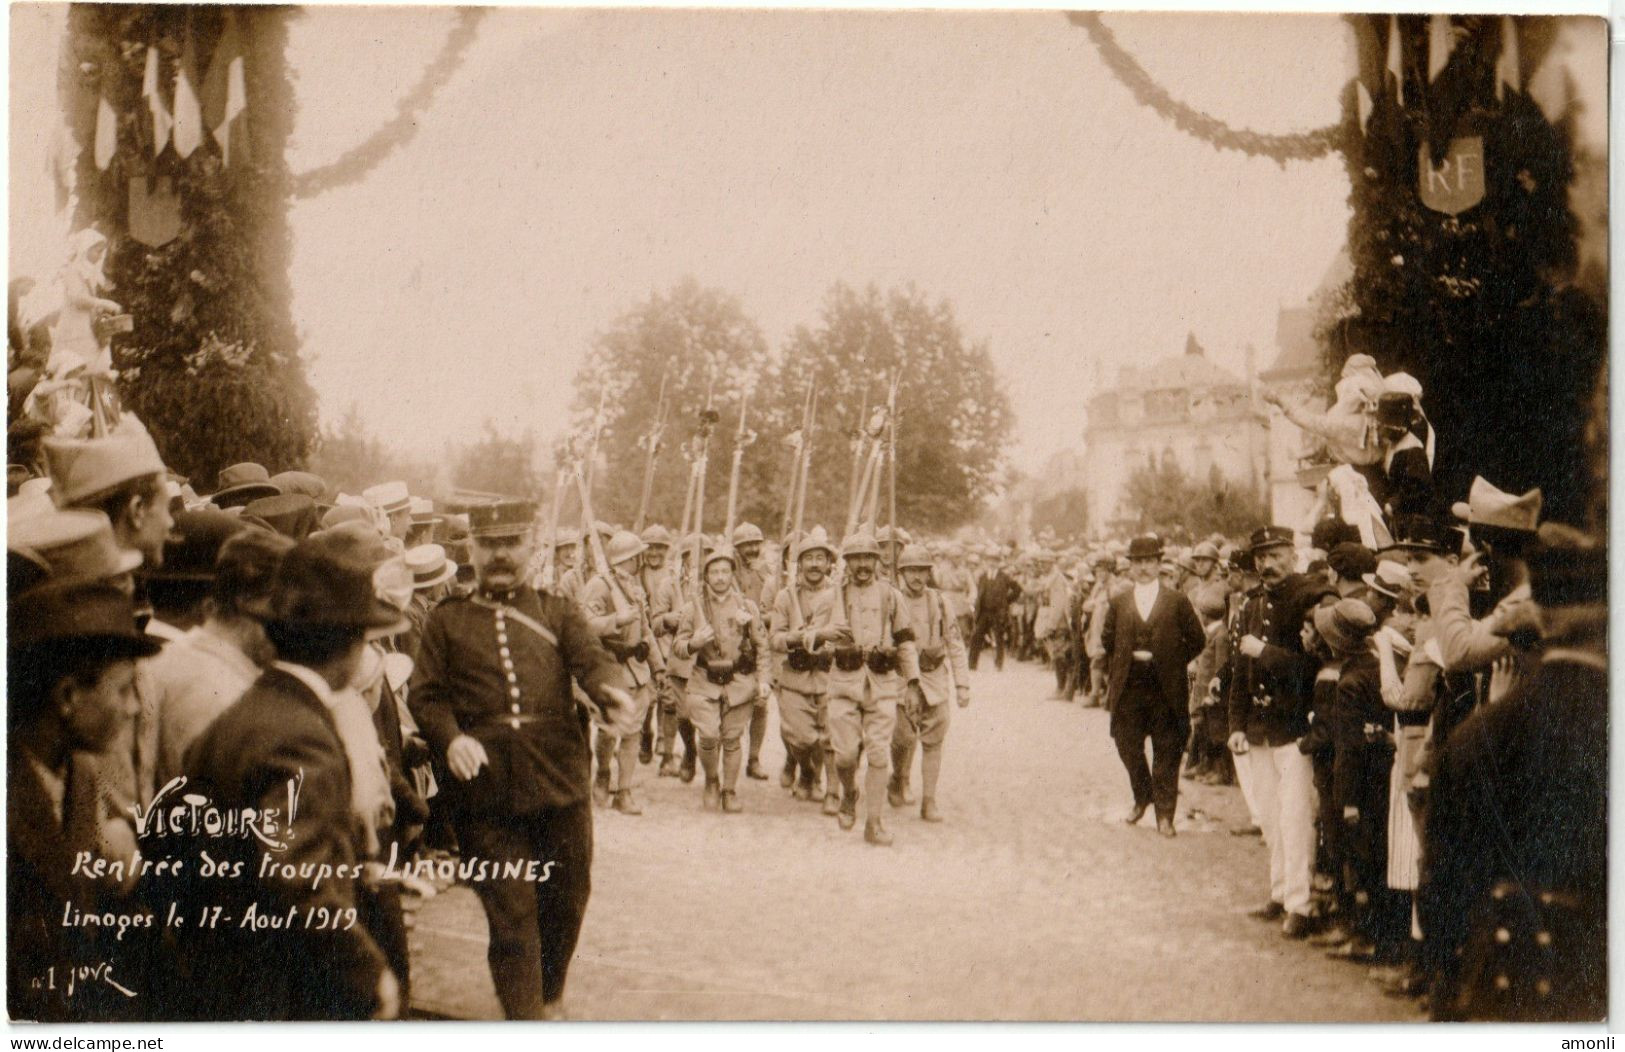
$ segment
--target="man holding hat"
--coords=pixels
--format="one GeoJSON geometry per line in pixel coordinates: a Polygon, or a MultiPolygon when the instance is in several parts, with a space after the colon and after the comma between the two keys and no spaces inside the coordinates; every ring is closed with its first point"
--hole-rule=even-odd
{"type": "Polygon", "coordinates": [[[1249,551],[1260,585],[1247,594],[1232,626],[1233,642],[1227,699],[1229,746],[1238,766],[1248,765],[1247,786],[1270,853],[1270,901],[1252,914],[1265,921],[1283,918],[1283,933],[1292,939],[1309,935],[1310,897],[1316,841],[1313,760],[1298,747],[1307,732],[1318,662],[1304,651],[1302,636],[1304,605],[1312,594],[1303,575],[1291,572],[1296,558],[1293,530],[1280,526],[1263,526],[1251,534],[1249,551]]]}
{"type": "Polygon", "coordinates": [[[501,880],[475,883],[490,929],[489,963],[498,995],[507,1018],[561,1018],[565,981],[589,897],[592,848],[589,725],[570,689],[574,678],[617,735],[635,736],[642,714],[629,692],[626,672],[602,646],[575,602],[524,586],[523,573],[530,560],[535,506],[527,501],[505,499],[469,509],[478,590],[472,596],[445,600],[429,614],[410,687],[409,706],[431,748],[452,776],[444,790],[463,853],[490,859],[557,861],[548,881],[501,880]]]}
{"type": "Polygon", "coordinates": [[[930,823],[943,821],[935,799],[951,711],[950,698],[961,708],[970,704],[969,671],[966,653],[951,606],[940,592],[928,585],[932,568],[931,557],[921,545],[909,544],[901,551],[898,564],[904,600],[918,636],[919,688],[909,687],[899,713],[892,743],[892,771],[887,800],[896,808],[909,803],[907,790],[916,742],[921,748],[922,780],[921,818],[930,823]]]}
{"type": "Polygon", "coordinates": [[[735,552],[729,546],[718,546],[702,559],[702,593],[683,608],[673,647],[675,654],[695,659],[685,698],[686,710],[698,736],[700,760],[705,774],[703,807],[733,813],[742,810],[737,794],[743,739],[758,697],[767,692],[767,639],[757,606],[734,587],[735,552]]]}
{"type": "Polygon", "coordinates": [[[658,691],[657,678],[664,677],[664,658],[653,636],[647,596],[638,577],[644,544],[636,534],[622,530],[612,535],[603,552],[608,565],[590,579],[581,592],[580,604],[590,626],[626,671],[636,709],[637,729],[630,735],[618,737],[601,725],[596,732],[595,751],[598,766],[593,791],[599,806],[612,802],[616,810],[632,816],[643,812],[633,792],[642,725],[658,691]],[[611,791],[611,762],[618,767],[618,780],[611,791]]]}
{"type": "Polygon", "coordinates": [[[836,555],[822,526],[816,526],[799,541],[796,551],[796,578],[776,595],[770,622],[770,645],[778,656],[779,721],[789,759],[800,769],[793,790],[797,799],[812,800],[822,772],[827,775],[824,812],[832,816],[839,812],[838,777],[830,744],[827,704],[829,672],[833,662],[832,645],[843,640],[843,632],[835,623],[835,593],[828,576],[836,555]]]}
{"type": "Polygon", "coordinates": [[[869,529],[862,527],[842,543],[849,578],[838,586],[835,602],[835,624],[850,631],[834,651],[834,667],[830,674],[828,708],[831,740],[843,793],[838,815],[839,826],[845,831],[855,826],[858,791],[856,779],[860,748],[867,755],[865,840],[877,846],[890,846],[894,837],[884,826],[885,791],[898,702],[905,687],[917,691],[920,677],[915,631],[909,609],[900,592],[878,577],[879,549],[869,529]]]}
{"type": "MultiPolygon", "coordinates": [[[[182,883],[198,904],[217,904],[238,918],[252,905],[270,915],[343,916],[358,905],[356,880],[274,876],[261,866],[317,868],[358,875],[363,853],[360,827],[352,806],[352,768],[334,715],[342,691],[357,677],[368,634],[400,630],[400,612],[374,595],[371,565],[354,558],[342,539],[324,533],[295,544],[278,563],[267,595],[246,605],[246,612],[261,619],[276,657],[238,702],[217,717],[187,751],[183,767],[190,787],[224,811],[287,812],[292,786],[298,785],[298,808],[283,849],[273,849],[255,838],[209,839],[209,852],[227,865],[238,864],[246,879],[229,881],[189,878],[182,883]]],[[[364,925],[320,929],[299,925],[277,930],[250,930],[235,925],[189,930],[180,958],[190,971],[181,988],[195,998],[194,1018],[319,1020],[395,1017],[401,1011],[399,982],[364,925]]]]}
{"type": "Polygon", "coordinates": [[[1187,667],[1202,651],[1206,637],[1188,597],[1158,581],[1163,545],[1156,535],[1143,535],[1132,540],[1128,553],[1133,587],[1110,599],[1101,636],[1109,669],[1108,704],[1111,711],[1111,733],[1131,784],[1134,804],[1126,820],[1132,826],[1154,803],[1159,834],[1174,837],[1180,760],[1189,732],[1187,667]],[[1150,738],[1153,762],[1147,766],[1146,742],[1150,738]]]}

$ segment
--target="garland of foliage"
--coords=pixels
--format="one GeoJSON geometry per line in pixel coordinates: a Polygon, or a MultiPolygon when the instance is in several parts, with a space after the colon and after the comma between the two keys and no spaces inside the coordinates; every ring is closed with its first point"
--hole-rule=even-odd
{"type": "Polygon", "coordinates": [[[287,206],[291,183],[284,156],[295,109],[285,60],[288,6],[74,5],[69,12],[70,53],[61,73],[73,129],[79,144],[76,227],[94,226],[109,237],[109,295],[134,316],[133,332],[115,339],[113,350],[123,400],[150,428],[168,465],[206,489],[222,466],[254,460],[275,471],[302,465],[315,436],[315,397],[306,378],[289,306],[287,206]],[[206,70],[228,10],[235,15],[246,51],[247,135],[234,139],[229,168],[211,135],[185,160],[168,147],[155,160],[141,87],[148,48],[157,46],[166,98],[189,34],[195,46],[198,80],[206,70]],[[161,179],[169,179],[179,200],[180,235],[156,249],[128,236],[131,183],[161,179]],[[105,94],[118,119],[116,149],[107,171],[97,170],[92,154],[98,97],[105,94]]]}
{"type": "Polygon", "coordinates": [[[297,175],[293,187],[296,198],[307,199],[359,181],[393,153],[409,143],[417,131],[419,119],[432,103],[435,97],[460,67],[476,35],[479,22],[486,12],[484,8],[462,8],[456,13],[456,23],[437,56],[425,69],[418,82],[398,103],[395,116],[363,141],[330,163],[297,175]]]}
{"type": "Polygon", "coordinates": [[[1152,109],[1181,130],[1218,148],[1237,151],[1253,156],[1266,156],[1283,166],[1290,160],[1313,160],[1344,147],[1346,121],[1302,133],[1272,134],[1233,126],[1172,97],[1118,42],[1096,12],[1069,12],[1068,19],[1088,33],[1106,66],[1134,97],[1137,103],[1152,109]]]}

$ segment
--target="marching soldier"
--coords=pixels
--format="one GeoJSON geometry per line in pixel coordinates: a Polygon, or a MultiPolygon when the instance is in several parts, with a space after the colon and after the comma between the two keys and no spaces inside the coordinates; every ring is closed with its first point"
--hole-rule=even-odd
{"type": "Polygon", "coordinates": [[[884,827],[884,792],[899,699],[905,685],[917,688],[920,676],[912,621],[903,595],[878,577],[879,550],[871,533],[862,528],[843,542],[842,555],[847,564],[848,580],[839,585],[836,606],[837,623],[848,628],[851,636],[835,649],[828,705],[831,741],[843,793],[837,819],[843,831],[855,826],[857,795],[856,772],[861,748],[867,751],[865,840],[874,845],[888,846],[894,838],[884,827]]]}
{"type": "Polygon", "coordinates": [[[555,562],[555,579],[557,583],[557,594],[573,602],[579,601],[580,590],[583,583],[577,560],[580,538],[579,532],[573,529],[560,529],[553,543],[553,555],[555,562]]]}
{"type": "MultiPolygon", "coordinates": [[[[761,565],[764,536],[759,528],[750,522],[741,522],[734,529],[732,543],[738,563],[736,570],[736,585],[746,599],[761,609],[766,607],[772,600],[768,583],[772,576],[770,569],[761,565]]],[[[758,696],[751,714],[749,731],[750,747],[746,773],[750,779],[767,780],[768,776],[760,763],[761,748],[765,741],[769,717],[768,693],[764,691],[758,696]]],[[[720,543],[727,544],[729,539],[723,538],[720,543]]]]}
{"type": "Polygon", "coordinates": [[[973,574],[962,565],[963,551],[958,545],[952,545],[945,551],[942,564],[938,567],[937,576],[941,591],[949,605],[951,613],[958,623],[962,639],[968,640],[971,632],[975,605],[975,584],[973,574]]]}
{"type": "Polygon", "coordinates": [[[703,807],[735,814],[742,810],[737,793],[743,737],[758,700],[768,689],[765,657],[767,641],[758,606],[739,591],[734,580],[736,555],[731,547],[721,546],[706,554],[702,564],[703,582],[699,595],[685,604],[674,643],[675,653],[694,660],[685,698],[688,714],[698,736],[700,760],[705,772],[703,807]],[[720,778],[718,760],[719,745],[722,752],[720,778]]]}
{"type": "MultiPolygon", "coordinates": [[[[640,558],[646,548],[637,535],[624,531],[614,534],[605,549],[609,572],[596,574],[584,587],[579,602],[592,627],[606,648],[623,667],[632,685],[631,693],[636,709],[635,728],[640,728],[657,691],[656,680],[664,675],[662,656],[652,637],[647,598],[638,577],[640,558]]],[[[617,761],[618,775],[613,792],[613,807],[624,814],[638,815],[643,812],[633,792],[639,744],[638,732],[621,737],[600,726],[594,743],[598,766],[593,786],[593,798],[601,807],[611,801],[611,760],[617,761]]]]}
{"type": "Polygon", "coordinates": [[[1033,633],[1049,659],[1056,677],[1056,693],[1052,696],[1053,700],[1071,701],[1069,623],[1072,583],[1051,553],[1044,551],[1037,558],[1040,579],[1036,587],[1036,609],[1033,633]]]}
{"type": "Polygon", "coordinates": [[[879,529],[876,535],[876,542],[880,552],[880,573],[884,579],[895,586],[900,586],[892,577],[892,569],[902,550],[912,539],[906,530],[888,525],[879,529]]]}
{"type": "Polygon", "coordinates": [[[796,554],[797,578],[776,595],[770,622],[771,648],[778,657],[778,690],[780,723],[791,763],[800,769],[793,789],[796,799],[815,800],[820,772],[828,767],[823,811],[832,816],[839,813],[838,779],[831,750],[827,706],[828,678],[833,661],[831,645],[842,641],[847,635],[835,621],[835,591],[827,577],[836,555],[821,527],[816,527],[799,543],[796,554]]]}
{"type": "MultiPolygon", "coordinates": [[[[668,673],[646,718],[640,742],[639,762],[646,764],[652,761],[656,725],[658,721],[661,763],[660,776],[676,775],[678,768],[673,747],[677,732],[676,713],[680,699],[673,696],[670,678],[671,648],[681,604],[674,575],[667,562],[671,544],[671,533],[663,525],[652,524],[639,536],[645,547],[639,578],[648,600],[649,619],[654,635],[654,646],[660,650],[668,673]]],[[[684,744],[691,746],[691,734],[684,744]]]]}
{"type": "Polygon", "coordinates": [[[899,565],[904,600],[917,635],[920,685],[908,687],[905,704],[899,713],[891,747],[893,769],[887,797],[894,808],[908,804],[908,784],[916,742],[920,745],[922,783],[921,818],[929,823],[943,820],[936,804],[936,790],[941,767],[942,749],[949,723],[951,696],[961,708],[970,703],[968,659],[958,622],[943,594],[927,585],[933,562],[927,552],[917,545],[907,545],[900,554],[899,565]]]}
{"type": "Polygon", "coordinates": [[[573,602],[523,586],[521,572],[529,560],[534,509],[528,501],[506,500],[469,509],[478,590],[472,596],[444,600],[428,615],[408,703],[434,753],[452,776],[447,788],[461,851],[494,862],[544,860],[555,862],[548,880],[502,879],[474,883],[489,923],[489,963],[495,987],[507,1018],[562,1018],[562,993],[589,896],[592,842],[588,721],[573,699],[570,680],[576,680],[621,734],[635,734],[639,713],[627,688],[626,673],[605,650],[573,602]]]}

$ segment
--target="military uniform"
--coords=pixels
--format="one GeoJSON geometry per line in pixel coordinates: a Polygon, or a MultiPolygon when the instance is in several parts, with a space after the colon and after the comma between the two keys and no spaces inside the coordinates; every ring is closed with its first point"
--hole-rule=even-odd
{"type": "MultiPolygon", "coordinates": [[[[657,694],[657,674],[664,676],[664,660],[656,641],[649,631],[649,599],[636,575],[612,568],[610,576],[595,575],[582,590],[579,602],[588,622],[606,648],[622,666],[631,685],[637,724],[640,728],[657,694]],[[636,614],[627,624],[620,624],[622,606],[636,614]]],[[[595,797],[606,800],[611,788],[610,761],[617,760],[618,774],[614,787],[614,808],[630,815],[642,812],[632,793],[639,748],[637,733],[618,739],[602,726],[596,733],[595,749],[598,765],[594,785],[595,797]]],[[[625,534],[612,539],[609,558],[616,567],[631,557],[623,553],[641,554],[643,544],[636,536],[625,534]],[[630,547],[623,547],[623,538],[629,539],[630,547]]]]}
{"type": "MultiPolygon", "coordinates": [[[[523,879],[476,881],[473,886],[485,910],[490,932],[488,958],[496,991],[508,1018],[539,1018],[561,998],[589,895],[592,835],[589,783],[588,721],[571,690],[572,678],[594,699],[627,685],[626,673],[600,644],[575,603],[523,587],[505,592],[486,592],[441,603],[429,615],[409,692],[409,706],[433,752],[444,767],[451,744],[465,734],[482,744],[489,762],[469,781],[450,777],[445,787],[463,856],[494,862],[535,860],[554,863],[547,880],[523,879]]],[[[527,502],[504,502],[470,510],[475,536],[528,527],[532,512],[527,502]]],[[[618,726],[629,726],[618,704],[611,714],[618,726]]]]}
{"type": "Polygon", "coordinates": [[[737,781],[741,764],[742,741],[757,701],[767,691],[767,638],[758,607],[735,589],[717,598],[702,584],[701,596],[685,604],[674,642],[674,652],[693,659],[693,668],[687,683],[684,706],[698,737],[700,760],[706,774],[706,801],[709,806],[719,792],[724,811],[737,811],[737,781]],[[696,649],[691,643],[695,632],[707,623],[715,633],[715,639],[696,649]],[[717,761],[720,746],[721,772],[717,761]]]}
{"type": "Polygon", "coordinates": [[[1034,626],[1034,634],[1043,647],[1055,673],[1057,686],[1057,696],[1070,700],[1068,687],[1071,649],[1069,634],[1069,617],[1073,583],[1057,565],[1036,586],[1037,604],[1034,626]]]}
{"type": "MultiPolygon", "coordinates": [[[[919,680],[919,667],[912,620],[902,594],[878,575],[863,587],[848,580],[837,587],[835,621],[851,630],[851,643],[836,648],[830,674],[828,707],[831,743],[843,789],[840,817],[843,828],[851,828],[856,819],[856,772],[860,748],[867,751],[866,797],[866,836],[883,843],[889,836],[882,828],[883,798],[899,702],[905,684],[919,680]]],[[[848,540],[842,555],[849,559],[860,552],[875,553],[874,542],[861,536],[848,540]]]]}
{"type": "Polygon", "coordinates": [[[811,634],[834,623],[836,590],[827,579],[817,588],[811,588],[798,580],[795,585],[799,617],[788,587],[777,592],[770,621],[770,646],[776,658],[780,724],[790,758],[802,768],[796,794],[809,799],[818,780],[818,772],[828,766],[826,802],[835,801],[837,780],[830,742],[827,705],[829,671],[833,663],[831,648],[812,639],[811,634]]]}
{"type": "MultiPolygon", "coordinates": [[[[935,807],[936,789],[941,762],[941,752],[950,721],[952,701],[962,705],[969,702],[969,670],[966,648],[950,605],[938,590],[928,587],[918,597],[905,590],[902,595],[917,635],[920,690],[911,692],[899,713],[892,743],[892,779],[887,793],[894,807],[904,803],[916,742],[922,750],[922,817],[929,821],[940,820],[935,807]]],[[[900,568],[911,565],[906,552],[900,568]]]]}
{"type": "MultiPolygon", "coordinates": [[[[742,562],[736,570],[735,581],[739,592],[759,610],[768,609],[774,594],[771,584],[771,576],[756,563],[746,564],[742,562]]],[[[760,752],[765,741],[769,720],[769,690],[764,690],[756,698],[751,711],[749,732],[750,738],[749,767],[751,777],[761,779],[767,778],[760,766],[760,752]]],[[[742,524],[737,534],[748,524],[742,524]]]]}

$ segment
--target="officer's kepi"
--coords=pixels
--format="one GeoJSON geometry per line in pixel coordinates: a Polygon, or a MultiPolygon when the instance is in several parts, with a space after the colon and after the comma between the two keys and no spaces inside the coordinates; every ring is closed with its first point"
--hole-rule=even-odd
{"type": "Polygon", "coordinates": [[[496,538],[522,536],[529,532],[534,522],[537,510],[534,502],[518,499],[503,499],[473,506],[467,510],[471,535],[476,539],[484,537],[496,538]]]}

